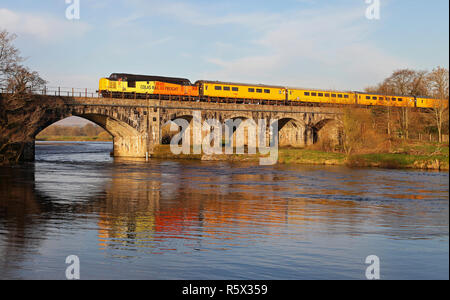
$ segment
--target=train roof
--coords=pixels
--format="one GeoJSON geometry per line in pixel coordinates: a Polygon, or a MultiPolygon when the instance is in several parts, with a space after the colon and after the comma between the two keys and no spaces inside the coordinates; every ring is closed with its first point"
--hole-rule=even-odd
{"type": "Polygon", "coordinates": [[[330,89],[316,88],[312,88],[298,87],[288,86],[287,89],[292,90],[300,90],[313,91],[322,92],[339,93],[355,93],[352,91],[348,91],[336,90],[330,89]]]}
{"type": "Polygon", "coordinates": [[[125,81],[158,81],[175,84],[184,85],[192,85],[190,80],[185,78],[167,77],[162,76],[146,75],[129,74],[123,73],[114,73],[110,75],[109,79],[112,80],[116,80],[121,79],[125,81]]]}
{"type": "Polygon", "coordinates": [[[204,80],[199,80],[195,82],[195,84],[199,83],[218,84],[226,85],[245,86],[256,87],[260,87],[277,88],[284,89],[287,87],[283,86],[272,85],[258,84],[243,83],[231,82],[214,81],[204,80]]]}

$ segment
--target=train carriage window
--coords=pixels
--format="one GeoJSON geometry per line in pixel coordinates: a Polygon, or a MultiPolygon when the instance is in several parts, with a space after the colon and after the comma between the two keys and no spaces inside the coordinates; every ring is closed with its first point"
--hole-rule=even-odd
{"type": "Polygon", "coordinates": [[[225,91],[230,91],[230,87],[224,86],[223,89],[225,91]]]}
{"type": "Polygon", "coordinates": [[[323,93],[319,93],[318,95],[319,97],[323,97],[325,95],[323,93]]]}
{"type": "Polygon", "coordinates": [[[396,101],[396,98],[394,97],[393,96],[392,101],[396,101]]]}
{"type": "Polygon", "coordinates": [[[349,97],[349,95],[344,95],[344,98],[348,99],[349,97]]]}
{"type": "Polygon", "coordinates": [[[265,89],[264,92],[265,93],[270,94],[270,90],[269,89],[265,89]]]}
{"type": "Polygon", "coordinates": [[[222,86],[215,86],[215,90],[222,90],[222,86]]]}
{"type": "Polygon", "coordinates": [[[326,92],[325,97],[330,97],[330,94],[327,93],[326,92]]]}
{"type": "Polygon", "coordinates": [[[254,88],[250,88],[249,87],[248,92],[253,93],[255,92],[255,89],[254,88]]]}
{"type": "Polygon", "coordinates": [[[369,100],[370,100],[370,96],[366,96],[366,99],[369,100]]]}
{"type": "Polygon", "coordinates": [[[312,94],[311,92],[311,96],[317,96],[317,93],[313,92],[312,94]]]}
{"type": "Polygon", "coordinates": [[[310,96],[310,92],[304,92],[305,97],[306,96],[310,96]]]}
{"type": "Polygon", "coordinates": [[[332,94],[331,96],[332,98],[336,98],[337,96],[337,94],[332,94]]]}
{"type": "Polygon", "coordinates": [[[257,94],[258,93],[262,93],[262,89],[256,89],[257,94]]]}
{"type": "Polygon", "coordinates": [[[338,94],[338,98],[343,98],[343,95],[342,94],[338,94]]]}
{"type": "Polygon", "coordinates": [[[372,97],[373,100],[377,100],[377,97],[375,96],[372,97]]]}
{"type": "Polygon", "coordinates": [[[404,100],[402,98],[398,98],[399,103],[400,102],[404,100]]]}
{"type": "Polygon", "coordinates": [[[236,91],[235,92],[239,91],[238,87],[232,87],[232,91],[236,91]]]}

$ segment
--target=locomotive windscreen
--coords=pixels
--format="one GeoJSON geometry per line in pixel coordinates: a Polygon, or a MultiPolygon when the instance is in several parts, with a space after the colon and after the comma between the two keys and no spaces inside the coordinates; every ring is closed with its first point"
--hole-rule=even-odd
{"type": "Polygon", "coordinates": [[[114,73],[108,78],[111,80],[118,80],[120,79],[124,81],[129,81],[133,82],[140,81],[158,81],[175,84],[182,85],[192,85],[189,79],[182,78],[166,77],[161,76],[143,75],[128,74],[120,73],[114,73]]]}

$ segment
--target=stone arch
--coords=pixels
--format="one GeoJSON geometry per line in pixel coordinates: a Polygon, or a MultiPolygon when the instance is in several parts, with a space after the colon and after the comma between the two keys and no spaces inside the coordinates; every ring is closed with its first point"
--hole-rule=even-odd
{"type": "MultiPolygon", "coordinates": [[[[224,117],[222,122],[225,124],[227,121],[230,128],[228,133],[231,135],[227,137],[227,132],[224,125],[223,133],[223,137],[225,141],[229,141],[228,146],[232,144],[234,148],[239,144],[247,146],[249,145],[249,139],[250,133],[249,135],[248,121],[256,121],[252,117],[247,115],[237,113],[239,114],[229,114],[224,117]],[[237,130],[242,129],[243,131],[237,130]]],[[[254,141],[255,146],[257,141],[254,141]]],[[[257,122],[256,125],[257,127],[257,122]]]]}
{"type": "Polygon", "coordinates": [[[176,120],[177,119],[184,119],[188,121],[189,122],[192,120],[193,116],[193,111],[183,110],[178,110],[176,111],[167,113],[164,118],[161,118],[161,126],[164,126],[167,122],[176,120]]]}
{"type": "Polygon", "coordinates": [[[180,115],[175,116],[177,117],[171,118],[170,117],[170,121],[174,121],[176,119],[183,119],[189,122],[190,124],[191,120],[192,122],[193,116],[192,114],[182,114],[180,115]]]}
{"type": "Polygon", "coordinates": [[[32,137],[35,137],[43,130],[49,126],[57,122],[62,120],[73,116],[82,118],[90,121],[96,124],[102,128],[114,137],[120,136],[118,137],[130,136],[140,134],[137,130],[131,126],[126,122],[113,118],[107,115],[91,113],[84,114],[71,113],[67,114],[61,115],[60,116],[43,120],[43,121],[35,130],[32,137]]]}
{"type": "Polygon", "coordinates": [[[307,128],[306,124],[302,121],[295,118],[289,117],[285,117],[278,120],[278,125],[279,145],[284,146],[303,147],[308,144],[308,135],[307,128]]]}
{"type": "MultiPolygon", "coordinates": [[[[246,116],[243,114],[231,114],[229,115],[225,115],[222,119],[221,121],[224,123],[225,122],[228,120],[233,120],[231,121],[235,122],[238,120],[244,121],[248,120],[253,118],[250,116],[246,116]]],[[[237,128],[233,128],[232,133],[233,131],[233,135],[236,132],[237,128]]]]}
{"type": "Polygon", "coordinates": [[[175,120],[180,119],[186,120],[189,124],[192,132],[192,121],[194,116],[192,111],[175,111],[177,112],[166,114],[165,118],[161,118],[160,129],[160,144],[166,145],[169,144],[173,137],[174,136],[180,132],[178,131],[172,131],[171,132],[170,127],[175,120]]]}
{"type": "Polygon", "coordinates": [[[325,118],[313,125],[314,133],[314,143],[321,143],[323,147],[328,148],[324,150],[331,150],[342,144],[342,125],[338,119],[334,118],[325,118]]]}
{"type": "Polygon", "coordinates": [[[127,112],[120,112],[119,110],[112,108],[96,108],[85,106],[82,107],[77,107],[62,109],[51,110],[46,113],[45,117],[41,119],[34,133],[34,137],[41,131],[52,124],[69,117],[74,116],[80,117],[86,119],[95,123],[107,131],[114,136],[115,131],[114,128],[110,128],[109,123],[113,125],[120,125],[122,128],[117,135],[126,135],[135,134],[138,132],[139,124],[128,116],[136,115],[135,114],[130,107],[127,112]]]}
{"type": "Polygon", "coordinates": [[[322,130],[324,127],[331,123],[339,123],[338,119],[334,118],[323,118],[323,119],[314,124],[313,127],[318,131],[322,130]]]}
{"type": "Polygon", "coordinates": [[[57,111],[42,119],[36,127],[33,133],[32,138],[34,139],[39,132],[51,125],[59,121],[72,116],[76,116],[90,121],[96,124],[109,133],[113,137],[114,151],[113,150],[114,156],[133,157],[145,157],[147,150],[147,136],[139,132],[135,123],[123,114],[116,113],[113,111],[104,109],[104,111],[74,110],[57,111]]]}

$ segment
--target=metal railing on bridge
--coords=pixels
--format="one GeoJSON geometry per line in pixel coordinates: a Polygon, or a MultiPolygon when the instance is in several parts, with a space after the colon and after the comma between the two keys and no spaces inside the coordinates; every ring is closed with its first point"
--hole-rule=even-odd
{"type": "MultiPolygon", "coordinates": [[[[96,89],[86,88],[80,88],[58,87],[46,86],[41,89],[30,89],[26,91],[30,94],[41,95],[54,96],[69,97],[92,98],[100,98],[101,96],[96,89]]],[[[5,94],[14,94],[9,90],[0,88],[0,93],[5,94]]]]}

